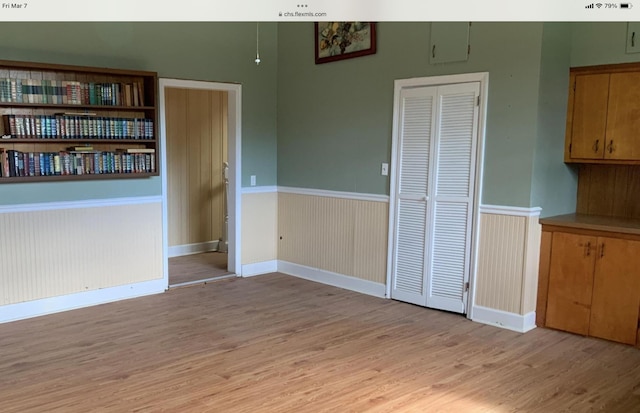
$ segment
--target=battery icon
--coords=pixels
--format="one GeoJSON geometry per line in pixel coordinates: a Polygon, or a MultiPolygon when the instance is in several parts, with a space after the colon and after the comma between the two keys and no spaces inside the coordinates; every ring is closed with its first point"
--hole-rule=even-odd
{"type": "Polygon", "coordinates": [[[620,8],[623,9],[628,9],[632,7],[633,6],[629,3],[620,3],[620,8]]]}

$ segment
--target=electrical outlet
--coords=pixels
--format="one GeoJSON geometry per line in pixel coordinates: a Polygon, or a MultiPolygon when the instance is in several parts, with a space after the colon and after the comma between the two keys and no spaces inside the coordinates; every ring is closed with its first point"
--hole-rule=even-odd
{"type": "Polygon", "coordinates": [[[382,163],[381,170],[381,175],[386,176],[388,176],[388,170],[389,164],[387,163],[382,163]]]}

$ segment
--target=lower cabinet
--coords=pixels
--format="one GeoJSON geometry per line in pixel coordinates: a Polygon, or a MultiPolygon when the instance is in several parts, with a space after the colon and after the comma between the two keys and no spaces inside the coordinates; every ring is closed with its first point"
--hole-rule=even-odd
{"type": "Polygon", "coordinates": [[[546,326],[579,334],[592,336],[629,344],[636,344],[640,303],[640,241],[601,236],[559,232],[553,232],[550,261],[546,315],[546,326]]]}

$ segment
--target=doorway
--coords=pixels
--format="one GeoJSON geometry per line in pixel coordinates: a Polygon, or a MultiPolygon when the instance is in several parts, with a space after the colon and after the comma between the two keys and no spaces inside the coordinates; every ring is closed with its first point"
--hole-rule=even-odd
{"type": "Polygon", "coordinates": [[[396,81],[395,91],[389,226],[388,296],[394,299],[432,308],[466,314],[469,307],[475,269],[475,250],[477,235],[484,127],[488,73],[478,73],[396,81]]]}
{"type": "Polygon", "coordinates": [[[239,269],[240,175],[240,85],[172,79],[160,79],[161,138],[163,211],[164,276],[169,287],[173,287],[205,282],[227,276],[234,276],[239,269]]]}

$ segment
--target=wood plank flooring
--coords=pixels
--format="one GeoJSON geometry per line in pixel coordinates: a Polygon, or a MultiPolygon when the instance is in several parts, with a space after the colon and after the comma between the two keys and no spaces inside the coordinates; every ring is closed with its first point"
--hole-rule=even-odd
{"type": "Polygon", "coordinates": [[[427,309],[395,301],[376,298],[276,273],[247,279],[234,278],[160,294],[0,325],[0,409],[3,413],[24,412],[458,412],[640,412],[640,351],[633,347],[546,329],[521,334],[469,321],[462,316],[427,309]]]}
{"type": "Polygon", "coordinates": [[[227,253],[220,253],[216,251],[169,258],[169,285],[174,285],[199,280],[208,279],[229,274],[227,267],[227,253]]]}

